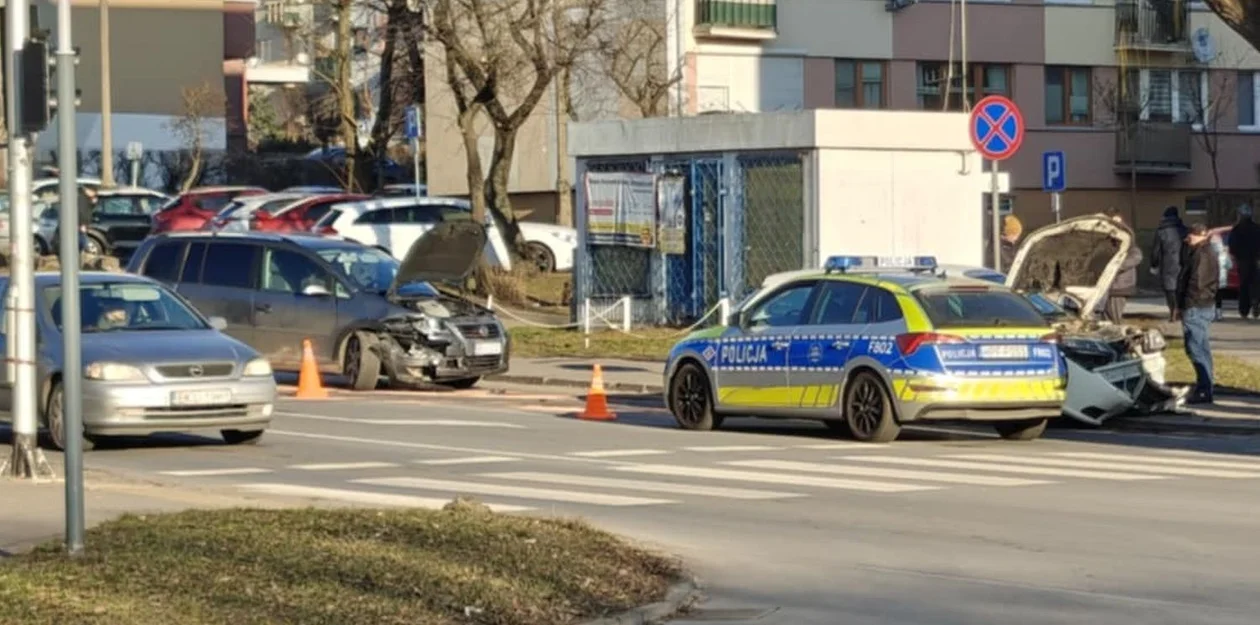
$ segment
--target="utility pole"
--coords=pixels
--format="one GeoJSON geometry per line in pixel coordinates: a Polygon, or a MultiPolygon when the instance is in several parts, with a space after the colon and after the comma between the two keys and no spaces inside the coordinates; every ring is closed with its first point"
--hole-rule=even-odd
{"type": "Polygon", "coordinates": [[[573,210],[571,192],[565,165],[567,161],[567,149],[568,93],[570,85],[569,71],[568,67],[561,67],[555,79],[554,87],[556,96],[555,117],[557,144],[556,164],[557,223],[566,226],[573,226],[573,210]]]}
{"type": "Polygon", "coordinates": [[[6,302],[6,318],[12,322],[5,335],[12,342],[13,376],[9,381],[12,386],[12,454],[0,469],[0,473],[21,478],[34,478],[52,474],[51,470],[37,445],[38,421],[37,417],[35,320],[34,313],[34,272],[31,187],[33,172],[31,149],[32,140],[23,122],[24,94],[22,77],[25,73],[24,51],[30,31],[31,0],[7,0],[5,8],[6,27],[5,90],[9,137],[9,182],[11,238],[10,263],[10,296],[6,302]]]}
{"type": "MultiPolygon", "coordinates": [[[[76,76],[77,54],[72,44],[71,0],[57,0],[57,80],[56,93],[58,128],[58,151],[60,175],[60,210],[61,288],[63,371],[82,372],[79,262],[63,262],[69,258],[78,259],[79,216],[78,212],[76,122],[76,76]]],[[[81,375],[64,375],[62,381],[62,408],[65,490],[65,547],[70,556],[79,556],[83,553],[85,532],[83,483],[82,414],[81,375]]]]}
{"type": "Polygon", "coordinates": [[[101,158],[101,177],[103,186],[110,188],[115,186],[114,175],[114,158],[112,128],[111,55],[109,9],[109,0],[99,0],[101,80],[101,135],[102,139],[101,158]]]}

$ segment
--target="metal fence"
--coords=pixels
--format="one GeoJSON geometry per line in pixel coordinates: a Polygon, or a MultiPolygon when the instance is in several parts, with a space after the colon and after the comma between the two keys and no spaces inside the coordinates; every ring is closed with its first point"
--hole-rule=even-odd
{"type": "MultiPolygon", "coordinates": [[[[684,187],[685,247],[680,253],[666,253],[659,244],[653,248],[590,244],[583,230],[575,281],[575,307],[589,301],[594,313],[613,307],[608,322],[620,323],[627,311],[635,324],[683,325],[695,322],[712,313],[723,297],[735,301],[759,285],[768,274],[803,268],[805,261],[805,211],[803,170],[799,154],[750,153],[683,156],[675,155],[629,160],[589,160],[579,164],[582,173],[605,172],[653,173],[660,179],[681,178],[684,187]],[[628,303],[628,311],[619,310],[618,302],[628,303]]],[[[579,223],[585,225],[585,194],[580,194],[579,223]]],[[[579,308],[574,312],[580,317],[586,313],[579,308]]]]}

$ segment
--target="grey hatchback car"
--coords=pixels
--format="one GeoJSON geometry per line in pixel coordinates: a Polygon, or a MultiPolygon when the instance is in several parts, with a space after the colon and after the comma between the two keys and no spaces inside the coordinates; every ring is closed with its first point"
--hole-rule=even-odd
{"type": "Polygon", "coordinates": [[[355,390],[375,389],[382,373],[399,386],[415,386],[432,382],[456,388],[470,388],[483,376],[507,371],[510,347],[505,329],[492,312],[476,303],[440,292],[432,282],[462,280],[476,267],[487,238],[483,226],[470,221],[442,223],[419,238],[400,262],[381,249],[346,239],[302,233],[172,233],[148,238],[134,254],[127,270],[164,281],[206,314],[227,319],[227,333],[258,349],[278,369],[295,371],[301,364],[303,339],[310,339],[321,372],[343,374],[355,390]]]}
{"type": "MultiPolygon", "coordinates": [[[[271,421],[277,388],[269,363],[251,348],[219,332],[224,320],[204,317],[166,287],[148,278],[120,273],[84,272],[80,279],[83,371],[82,408],[84,449],[91,449],[97,436],[217,430],[228,444],[257,442],[271,421]]],[[[55,446],[62,448],[66,439],[62,417],[61,279],[58,273],[40,272],[35,275],[36,299],[37,377],[39,384],[40,418],[55,446]]],[[[12,407],[11,367],[0,367],[0,419],[9,420],[12,407]]],[[[9,319],[0,316],[0,348],[8,348],[9,319]]],[[[8,291],[8,276],[0,278],[0,292],[8,291]]]]}

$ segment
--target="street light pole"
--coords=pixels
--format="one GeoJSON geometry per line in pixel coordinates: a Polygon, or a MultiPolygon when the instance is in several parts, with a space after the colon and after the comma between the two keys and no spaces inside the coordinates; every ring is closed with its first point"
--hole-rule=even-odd
{"type": "Polygon", "coordinates": [[[61,307],[64,372],[62,383],[62,409],[65,491],[65,546],[69,555],[77,556],[83,553],[85,528],[84,511],[82,439],[79,434],[82,430],[81,359],[81,337],[79,262],[63,262],[67,259],[78,259],[79,233],[77,170],[75,71],[76,56],[71,37],[71,0],[57,0],[57,85],[58,149],[60,176],[60,248],[63,252],[61,256],[61,307]]]}
{"type": "Polygon", "coordinates": [[[112,129],[111,56],[109,10],[109,0],[99,0],[101,80],[101,135],[102,139],[101,158],[101,177],[103,186],[109,188],[115,186],[114,175],[113,144],[112,129]]]}

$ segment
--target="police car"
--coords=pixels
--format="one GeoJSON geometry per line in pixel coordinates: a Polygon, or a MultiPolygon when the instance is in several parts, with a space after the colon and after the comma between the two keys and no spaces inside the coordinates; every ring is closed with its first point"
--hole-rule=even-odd
{"type": "Polygon", "coordinates": [[[900,258],[837,256],[828,259],[823,269],[774,274],[734,309],[726,325],[705,329],[686,337],[671,350],[665,370],[665,401],[681,428],[706,431],[720,426],[724,418],[748,416],[819,419],[861,441],[886,442],[896,439],[904,422],[977,421],[990,422],[1004,439],[1031,440],[1041,435],[1049,418],[1059,416],[1065,399],[1066,369],[1055,335],[1045,318],[1023,297],[996,283],[939,272],[934,257],[900,258]]]}

